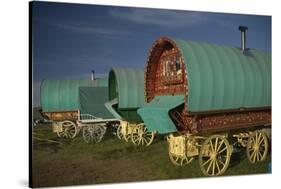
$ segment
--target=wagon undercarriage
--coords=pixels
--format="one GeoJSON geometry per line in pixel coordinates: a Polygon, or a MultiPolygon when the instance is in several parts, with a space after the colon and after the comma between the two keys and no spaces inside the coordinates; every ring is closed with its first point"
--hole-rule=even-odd
{"type": "Polygon", "coordinates": [[[115,119],[107,119],[99,118],[89,114],[79,114],[79,111],[78,113],[79,115],[78,120],[74,121],[66,120],[61,120],[53,121],[52,125],[53,129],[53,132],[57,133],[58,137],[68,138],[72,138],[71,139],[75,137],[82,131],[82,135],[85,142],[90,143],[95,142],[97,143],[101,141],[105,134],[107,129],[107,126],[111,125],[115,127],[115,126],[119,125],[119,120],[115,119]]]}
{"type": "Polygon", "coordinates": [[[271,130],[270,128],[265,128],[263,129],[254,130],[252,131],[242,132],[230,135],[227,133],[216,134],[207,136],[202,136],[189,134],[185,134],[177,136],[170,134],[167,138],[169,149],[169,156],[172,163],[178,166],[183,166],[189,164],[196,157],[198,157],[199,161],[200,168],[204,175],[209,176],[218,176],[223,174],[227,169],[230,162],[231,156],[233,152],[234,147],[241,147],[246,149],[246,154],[248,159],[250,163],[257,163],[265,160],[267,156],[269,148],[269,141],[271,130]]]}
{"type": "Polygon", "coordinates": [[[140,146],[148,146],[152,143],[155,136],[156,132],[149,132],[143,123],[139,124],[136,124],[125,121],[120,121],[120,124],[118,128],[117,129],[117,136],[119,139],[123,139],[127,142],[131,141],[134,144],[140,146]]]}

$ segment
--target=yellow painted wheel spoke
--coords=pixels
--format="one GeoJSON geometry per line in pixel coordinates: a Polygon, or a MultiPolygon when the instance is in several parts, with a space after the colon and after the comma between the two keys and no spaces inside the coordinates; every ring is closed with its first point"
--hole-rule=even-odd
{"type": "Polygon", "coordinates": [[[181,165],[183,165],[184,159],[181,159],[181,165]]]}
{"type": "Polygon", "coordinates": [[[136,140],[137,142],[136,141],[137,145],[139,145],[141,144],[141,138],[138,137],[136,140]]]}
{"type": "Polygon", "coordinates": [[[208,164],[211,160],[211,158],[210,158],[201,165],[203,166],[207,165],[207,162],[208,164]]]}
{"type": "Polygon", "coordinates": [[[261,136],[262,138],[262,133],[259,133],[258,138],[257,142],[258,141],[260,141],[261,136]]]}
{"type": "Polygon", "coordinates": [[[255,152],[254,150],[253,152],[250,156],[251,161],[252,160],[254,156],[255,152]]]}
{"type": "Polygon", "coordinates": [[[221,170],[219,166],[218,161],[214,162],[216,163],[216,165],[218,172],[218,174],[221,170]]]}
{"type": "Polygon", "coordinates": [[[223,143],[223,140],[222,140],[219,145],[217,149],[217,151],[219,151],[223,143]]]}
{"type": "Polygon", "coordinates": [[[250,150],[248,151],[253,151],[255,149],[252,147],[248,149],[250,150]]]}
{"type": "Polygon", "coordinates": [[[213,160],[212,171],[212,175],[215,175],[215,164],[216,160],[213,160]]]}
{"type": "Polygon", "coordinates": [[[143,138],[139,139],[141,140],[141,145],[143,145],[143,138]]]}
{"type": "Polygon", "coordinates": [[[225,151],[226,149],[227,151],[227,145],[226,147],[219,151],[218,154],[219,154],[225,151]]]}
{"type": "Polygon", "coordinates": [[[211,151],[214,152],[214,148],[212,142],[212,140],[210,140],[211,151]]]}
{"type": "Polygon", "coordinates": [[[220,160],[217,161],[224,167],[225,163],[220,160]]]}
{"type": "Polygon", "coordinates": [[[215,147],[214,151],[217,152],[217,149],[218,145],[217,147],[218,143],[218,138],[216,138],[215,143],[215,147]]]}
{"type": "Polygon", "coordinates": [[[146,145],[148,142],[146,138],[145,138],[143,138],[146,145]]]}
{"type": "Polygon", "coordinates": [[[211,167],[212,163],[213,165],[213,161],[212,159],[206,171],[208,174],[209,172],[209,171],[211,167]]]}
{"type": "Polygon", "coordinates": [[[255,136],[255,145],[258,140],[258,133],[256,131],[255,136]]]}
{"type": "Polygon", "coordinates": [[[259,143],[259,147],[264,141],[264,138],[263,138],[259,141],[258,145],[259,143]]]}
{"type": "Polygon", "coordinates": [[[262,155],[260,151],[258,151],[257,155],[257,159],[259,162],[262,158],[262,155]]]}

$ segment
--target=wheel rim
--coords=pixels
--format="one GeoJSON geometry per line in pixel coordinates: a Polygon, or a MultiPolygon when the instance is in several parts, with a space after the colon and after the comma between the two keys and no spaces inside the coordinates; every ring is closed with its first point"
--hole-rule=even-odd
{"type": "Polygon", "coordinates": [[[74,138],[76,136],[77,132],[77,128],[75,124],[76,123],[74,123],[71,121],[64,121],[62,124],[63,130],[64,131],[58,134],[59,135],[66,138],[74,138]]]}
{"type": "Polygon", "coordinates": [[[84,127],[83,130],[83,138],[85,142],[90,143],[88,142],[93,142],[93,139],[92,134],[90,128],[86,127],[84,127]]]}
{"type": "Polygon", "coordinates": [[[133,131],[131,134],[131,139],[133,143],[133,144],[138,145],[142,144],[141,143],[140,138],[139,140],[138,129],[139,129],[137,125],[136,129],[135,127],[133,131]]]}
{"type": "Polygon", "coordinates": [[[131,134],[131,138],[133,143],[136,145],[142,145],[149,146],[153,141],[155,134],[155,132],[148,132],[147,128],[142,124],[143,125],[138,125],[131,134]]]}
{"type": "Polygon", "coordinates": [[[127,135],[123,135],[123,139],[127,142],[129,142],[131,137],[131,135],[129,134],[125,134],[127,135]]]}
{"type": "Polygon", "coordinates": [[[263,161],[266,159],[268,151],[268,141],[267,137],[265,133],[261,131],[254,131],[249,137],[246,150],[248,161],[249,159],[250,163],[255,163],[263,161]]]}
{"type": "Polygon", "coordinates": [[[122,128],[121,124],[120,124],[117,129],[117,136],[121,141],[124,137],[121,131],[122,129],[122,128]]]}
{"type": "Polygon", "coordinates": [[[180,157],[175,155],[171,153],[170,154],[170,149],[169,152],[169,157],[172,163],[177,166],[183,166],[188,164],[191,163],[194,158],[193,157],[189,157],[185,156],[186,157],[180,157]]]}
{"type": "Polygon", "coordinates": [[[56,132],[57,136],[59,137],[63,137],[63,132],[56,132]]]}
{"type": "Polygon", "coordinates": [[[102,139],[105,133],[105,130],[106,128],[102,126],[98,125],[96,126],[94,126],[94,131],[92,133],[93,138],[96,143],[100,142],[102,139]]]}
{"type": "Polygon", "coordinates": [[[223,174],[226,170],[228,166],[230,161],[231,151],[231,147],[229,143],[225,137],[223,136],[218,135],[214,135],[206,139],[203,144],[200,150],[199,159],[199,161],[200,167],[204,175],[209,176],[217,176],[223,174]]]}

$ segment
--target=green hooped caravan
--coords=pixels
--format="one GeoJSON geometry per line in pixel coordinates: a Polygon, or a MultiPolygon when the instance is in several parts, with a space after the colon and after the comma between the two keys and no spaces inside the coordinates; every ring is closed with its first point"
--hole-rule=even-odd
{"type": "Polygon", "coordinates": [[[42,114],[52,121],[53,127],[53,131],[57,133],[59,137],[74,138],[83,127],[83,137],[86,142],[94,141],[99,142],[105,133],[107,124],[113,122],[117,121],[107,109],[105,108],[104,103],[108,101],[108,78],[96,78],[94,79],[73,79],[51,80],[44,80],[41,85],[41,98],[42,114]]]}
{"type": "MultiPolygon", "coordinates": [[[[269,147],[268,141],[271,131],[271,53],[254,49],[247,49],[244,44],[239,48],[221,45],[165,37],[161,37],[154,42],[150,50],[145,69],[145,80],[144,84],[146,104],[137,111],[149,132],[155,132],[168,135],[169,155],[173,164],[181,166],[188,164],[197,156],[199,156],[199,164],[204,175],[214,176],[223,174],[227,169],[233,149],[233,145],[238,145],[246,148],[247,157],[252,164],[265,160],[269,147]],[[229,141],[237,141],[232,143],[229,141]]],[[[241,27],[242,37],[245,37],[245,27],[241,27]]]]}
{"type": "Polygon", "coordinates": [[[117,134],[118,138],[123,139],[127,141],[131,140],[134,144],[139,145],[149,145],[153,140],[154,132],[148,132],[144,126],[140,117],[137,113],[137,110],[145,105],[144,94],[144,71],[141,69],[121,68],[117,68],[113,67],[109,72],[108,79],[108,88],[109,102],[105,103],[105,105],[115,118],[121,120],[120,125],[117,130],[117,134]]]}

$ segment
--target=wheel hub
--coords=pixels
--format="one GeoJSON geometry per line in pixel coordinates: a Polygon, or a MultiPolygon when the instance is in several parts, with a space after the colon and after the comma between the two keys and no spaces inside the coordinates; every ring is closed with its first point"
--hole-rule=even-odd
{"type": "Polygon", "coordinates": [[[142,137],[144,136],[144,133],[141,129],[139,132],[139,136],[142,137]]]}
{"type": "Polygon", "coordinates": [[[258,151],[259,149],[259,145],[257,144],[256,143],[253,147],[254,151],[258,151]]]}
{"type": "Polygon", "coordinates": [[[210,154],[210,158],[213,160],[215,160],[217,155],[217,153],[213,152],[210,154]]]}

